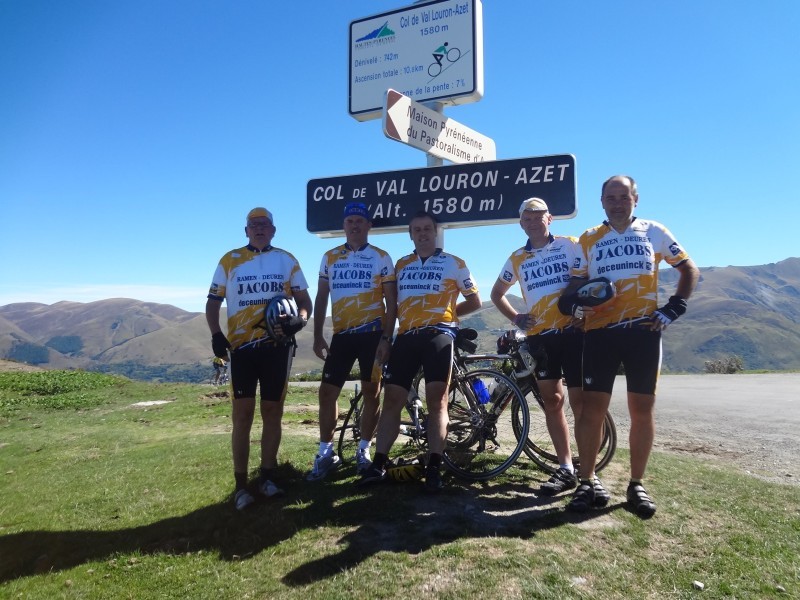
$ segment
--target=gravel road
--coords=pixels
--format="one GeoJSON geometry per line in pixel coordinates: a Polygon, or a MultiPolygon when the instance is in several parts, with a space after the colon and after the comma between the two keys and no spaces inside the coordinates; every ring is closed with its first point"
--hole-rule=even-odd
{"type": "MultiPolygon", "coordinates": [[[[686,454],[735,464],[748,473],[768,480],[800,485],[800,468],[797,463],[800,452],[800,372],[787,374],[664,375],[660,378],[656,403],[656,436],[654,450],[686,454]]],[[[626,401],[626,385],[624,377],[619,377],[615,383],[611,411],[617,425],[619,447],[627,447],[629,423],[626,401]]],[[[352,389],[353,381],[346,384],[352,389]]]]}
{"type": "MultiPolygon", "coordinates": [[[[800,485],[800,468],[796,465],[800,452],[800,372],[791,374],[669,375],[660,377],[656,403],[656,431],[655,450],[690,454],[734,463],[751,474],[770,480],[800,485]]],[[[618,435],[620,446],[627,446],[628,425],[624,376],[615,382],[611,410],[619,429],[618,435]]]]}

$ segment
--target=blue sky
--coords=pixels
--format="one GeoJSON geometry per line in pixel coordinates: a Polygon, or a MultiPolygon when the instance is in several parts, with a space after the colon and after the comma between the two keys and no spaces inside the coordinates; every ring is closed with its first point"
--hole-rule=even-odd
{"type": "MultiPolygon", "coordinates": [[[[309,179],[425,167],[423,152],[384,137],[379,120],[358,122],[347,113],[349,22],[402,7],[402,3],[381,0],[313,1],[303,3],[138,0],[57,2],[34,0],[0,0],[0,304],[128,297],[202,311],[212,273],[222,253],[246,243],[242,226],[248,209],[262,204],[274,213],[278,231],[273,243],[297,255],[314,294],[321,255],[341,239],[320,239],[306,231],[306,185],[309,179]]],[[[445,108],[445,115],[495,140],[499,160],[567,153],[576,156],[578,215],[553,224],[553,233],[575,235],[603,220],[598,187],[611,174],[630,173],[640,184],[639,215],[666,223],[699,266],[760,265],[800,255],[795,231],[800,220],[800,35],[800,4],[794,0],[633,2],[543,2],[524,0],[483,1],[485,89],[481,102],[445,108]]],[[[445,248],[467,260],[485,299],[508,254],[525,242],[518,225],[495,225],[446,231],[445,248]]],[[[370,240],[397,258],[413,249],[406,234],[373,235],[370,240]]]]}

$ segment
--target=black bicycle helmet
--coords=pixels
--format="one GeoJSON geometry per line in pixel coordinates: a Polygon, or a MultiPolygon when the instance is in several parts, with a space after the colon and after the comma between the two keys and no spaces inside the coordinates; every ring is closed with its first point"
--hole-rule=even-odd
{"type": "Polygon", "coordinates": [[[273,339],[280,342],[285,340],[291,336],[279,335],[274,330],[275,325],[290,318],[298,316],[298,308],[294,298],[285,296],[275,296],[270,300],[265,309],[265,324],[268,335],[273,339]]]}
{"type": "Polygon", "coordinates": [[[510,354],[513,350],[515,345],[517,345],[526,339],[525,333],[519,330],[509,330],[498,337],[496,344],[498,354],[510,354]]]}

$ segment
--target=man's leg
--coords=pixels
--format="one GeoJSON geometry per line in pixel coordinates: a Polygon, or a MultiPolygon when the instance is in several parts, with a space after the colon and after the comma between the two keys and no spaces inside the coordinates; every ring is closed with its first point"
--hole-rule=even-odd
{"type": "Polygon", "coordinates": [[[282,420],[284,405],[283,397],[280,401],[260,401],[262,421],[263,421],[261,445],[261,466],[268,469],[272,469],[276,468],[278,463],[277,457],[282,435],[282,420]]]}
{"type": "Polygon", "coordinates": [[[247,474],[248,470],[250,439],[250,433],[254,417],[255,405],[255,398],[239,398],[232,401],[233,406],[232,411],[232,439],[231,437],[234,472],[240,474],[247,474]]]}
{"type": "Polygon", "coordinates": [[[437,493],[443,486],[441,478],[441,463],[446,444],[447,429],[449,424],[448,405],[448,386],[446,382],[434,381],[426,384],[425,390],[428,413],[428,421],[426,430],[428,441],[429,452],[425,475],[424,489],[430,493],[437,493]]]}
{"type": "Polygon", "coordinates": [[[628,405],[631,421],[631,425],[629,438],[631,478],[626,494],[629,507],[640,517],[646,519],[652,517],[656,511],[656,506],[641,482],[646,469],[653,443],[655,427],[654,422],[654,413],[655,395],[628,392],[628,405]]]}
{"type": "Polygon", "coordinates": [[[427,433],[429,450],[431,454],[436,454],[441,455],[444,451],[446,443],[447,429],[449,418],[447,408],[447,384],[444,382],[431,382],[426,384],[425,390],[428,413],[427,433]]]}
{"type": "Polygon", "coordinates": [[[559,464],[558,468],[547,481],[540,486],[539,493],[546,495],[554,495],[573,488],[577,487],[577,477],[574,471],[570,443],[570,436],[569,429],[564,412],[564,390],[561,378],[539,381],[539,387],[542,394],[546,423],[559,464]]]}
{"type": "Polygon", "coordinates": [[[254,498],[247,490],[250,441],[250,435],[255,409],[255,398],[234,398],[232,412],[232,433],[231,440],[235,485],[234,503],[238,510],[244,510],[254,502],[254,498]]]}
{"type": "Polygon", "coordinates": [[[336,424],[338,420],[338,398],[342,389],[329,383],[321,383],[319,390],[319,416],[320,442],[327,442],[329,443],[333,441],[336,424]]]}
{"type": "Polygon", "coordinates": [[[607,504],[610,496],[596,477],[594,468],[597,462],[597,458],[602,438],[603,426],[611,397],[610,393],[584,390],[581,397],[582,406],[579,419],[576,419],[575,436],[580,460],[579,475],[580,479],[579,484],[568,507],[571,511],[584,512],[593,507],[601,507],[607,504]]]}
{"type": "Polygon", "coordinates": [[[366,381],[361,382],[364,404],[362,412],[360,425],[361,435],[361,439],[365,441],[371,441],[375,435],[378,423],[380,408],[380,401],[379,399],[380,389],[378,382],[366,381]]]}
{"type": "Polygon", "coordinates": [[[564,402],[564,389],[560,378],[558,379],[542,380],[538,382],[544,404],[546,425],[559,461],[560,465],[572,465],[572,459],[569,441],[570,437],[568,426],[563,410],[564,402]]]}
{"type": "Polygon", "coordinates": [[[376,453],[371,465],[362,472],[361,484],[374,483],[385,480],[386,476],[385,466],[388,460],[388,454],[399,433],[401,414],[409,391],[395,384],[390,384],[385,387],[383,407],[377,422],[376,453]]]}
{"type": "Polygon", "coordinates": [[[392,384],[388,384],[385,388],[383,408],[380,414],[377,425],[376,449],[377,453],[387,456],[394,442],[399,434],[399,430],[401,418],[401,413],[406,401],[408,390],[400,386],[392,384]]]}
{"type": "Polygon", "coordinates": [[[318,396],[319,406],[318,412],[319,416],[319,446],[315,455],[312,469],[306,476],[307,481],[320,481],[333,471],[341,466],[341,459],[334,453],[334,438],[335,430],[338,419],[338,397],[341,391],[341,387],[328,383],[323,382],[320,387],[318,396]]]}
{"type": "Polygon", "coordinates": [[[578,422],[581,416],[583,407],[583,391],[581,387],[568,387],[568,399],[574,418],[574,423],[578,422]]]}
{"type": "Polygon", "coordinates": [[[631,480],[640,481],[644,476],[653,444],[655,428],[654,415],[655,395],[628,392],[628,407],[631,421],[629,439],[631,480]]]}
{"type": "Polygon", "coordinates": [[[259,487],[261,494],[269,498],[284,495],[284,490],[278,487],[275,482],[275,470],[278,465],[278,454],[282,433],[282,420],[285,395],[285,390],[279,401],[271,401],[261,400],[260,404],[262,421],[261,456],[260,478],[259,487]]]}
{"type": "Polygon", "coordinates": [[[580,418],[576,418],[575,434],[580,460],[580,480],[593,480],[595,474],[594,470],[602,438],[603,427],[607,411],[610,404],[611,394],[597,391],[582,391],[582,406],[580,418]]]}

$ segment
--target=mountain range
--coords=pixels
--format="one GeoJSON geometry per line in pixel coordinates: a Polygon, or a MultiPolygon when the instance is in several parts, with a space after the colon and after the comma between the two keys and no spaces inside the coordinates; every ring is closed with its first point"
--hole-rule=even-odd
{"type": "MultiPolygon", "coordinates": [[[[50,305],[35,303],[15,303],[0,307],[0,359],[8,359],[56,369],[81,369],[114,372],[137,378],[170,381],[201,381],[209,378],[211,359],[210,338],[204,314],[185,311],[174,306],[122,298],[115,298],[87,303],[63,301],[50,305]]],[[[758,266],[741,267],[737,266],[701,268],[700,282],[690,301],[687,314],[670,326],[663,338],[665,372],[703,372],[705,362],[735,355],[741,357],[746,369],[783,370],[800,370],[800,258],[790,258],[780,262],[758,266]]],[[[479,330],[479,350],[492,351],[496,338],[510,325],[489,301],[481,309],[465,318],[462,324],[479,330]]],[[[297,335],[298,347],[293,367],[295,373],[319,370],[322,363],[312,352],[312,323],[297,335]]],[[[668,269],[660,272],[660,296],[665,299],[674,292],[677,271],[668,269]]],[[[510,301],[519,309],[522,305],[522,299],[509,294],[510,301]]],[[[326,321],[326,338],[330,338],[330,327],[326,321]]]]}

